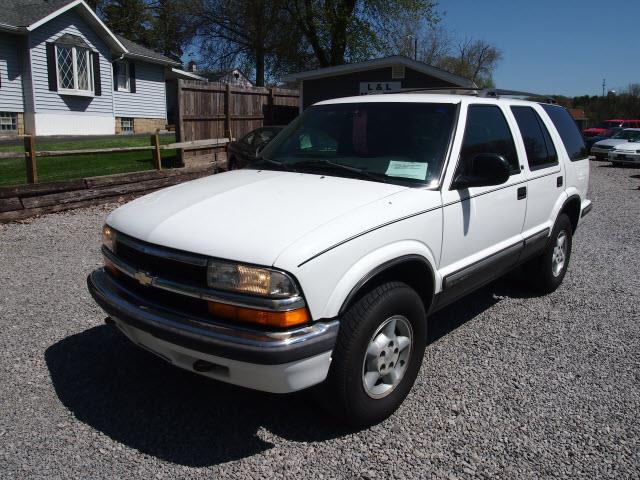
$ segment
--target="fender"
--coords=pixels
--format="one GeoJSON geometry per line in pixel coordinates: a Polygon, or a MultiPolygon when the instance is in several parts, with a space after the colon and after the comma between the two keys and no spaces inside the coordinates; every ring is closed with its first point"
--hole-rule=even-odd
{"type": "Polygon", "coordinates": [[[421,260],[429,269],[434,289],[434,293],[440,289],[441,279],[437,272],[435,259],[431,250],[423,243],[413,240],[406,240],[386,245],[367,254],[351,266],[339,281],[330,296],[323,313],[323,318],[333,318],[342,313],[348,302],[369,279],[387,269],[407,260],[421,260]]]}

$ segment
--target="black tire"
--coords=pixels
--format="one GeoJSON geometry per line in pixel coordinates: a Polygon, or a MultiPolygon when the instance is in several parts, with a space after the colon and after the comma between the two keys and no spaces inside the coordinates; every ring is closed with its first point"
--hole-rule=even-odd
{"type": "Polygon", "coordinates": [[[525,266],[525,271],[527,275],[529,282],[534,289],[541,293],[550,293],[556,290],[562,282],[568,268],[571,256],[573,228],[571,222],[566,214],[563,213],[558,216],[548,242],[542,254],[528,262],[525,266]],[[554,263],[554,256],[556,253],[557,241],[563,234],[566,242],[566,253],[564,253],[564,261],[561,269],[557,270],[554,263]]]}
{"type": "MultiPolygon", "coordinates": [[[[359,299],[347,309],[341,320],[339,336],[333,353],[331,366],[327,379],[320,387],[320,400],[323,407],[354,427],[364,427],[378,423],[393,414],[405,399],[414,383],[421,365],[426,345],[426,313],[422,300],[416,292],[406,284],[399,282],[389,282],[375,287],[359,299]],[[373,336],[385,322],[398,316],[404,317],[403,324],[411,326],[412,340],[404,372],[398,384],[381,398],[372,398],[367,392],[364,385],[364,363],[367,349],[373,336]]],[[[396,367],[402,363],[396,356],[396,367]]],[[[393,349],[389,348],[389,355],[393,355],[393,349]]]]}
{"type": "Polygon", "coordinates": [[[236,170],[239,168],[238,163],[235,157],[231,157],[228,159],[227,166],[227,171],[236,170]]]}

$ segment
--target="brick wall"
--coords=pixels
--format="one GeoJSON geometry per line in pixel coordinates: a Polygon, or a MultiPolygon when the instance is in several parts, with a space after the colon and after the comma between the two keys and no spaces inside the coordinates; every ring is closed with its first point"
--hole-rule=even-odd
{"type": "MultiPolygon", "coordinates": [[[[134,118],[134,133],[152,133],[159,129],[164,130],[167,121],[163,118],[134,118]]],[[[115,117],[115,134],[122,134],[121,123],[121,117],[115,117]]]]}

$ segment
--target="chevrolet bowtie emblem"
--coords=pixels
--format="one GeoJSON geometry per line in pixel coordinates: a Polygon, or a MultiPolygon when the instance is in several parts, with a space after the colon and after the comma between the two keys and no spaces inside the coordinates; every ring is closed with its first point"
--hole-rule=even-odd
{"type": "Polygon", "coordinates": [[[140,271],[139,271],[134,274],[134,278],[142,285],[146,286],[151,284],[152,282],[152,277],[147,274],[147,273],[140,271]]]}

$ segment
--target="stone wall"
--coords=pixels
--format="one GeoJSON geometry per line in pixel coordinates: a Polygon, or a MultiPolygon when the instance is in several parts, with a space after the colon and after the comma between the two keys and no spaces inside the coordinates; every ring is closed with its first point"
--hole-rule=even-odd
{"type": "MultiPolygon", "coordinates": [[[[149,133],[153,133],[157,130],[164,130],[166,126],[166,120],[163,118],[138,118],[133,118],[134,126],[134,132],[132,132],[136,134],[149,133]]],[[[115,134],[122,134],[121,123],[121,117],[115,117],[115,134]]]]}

